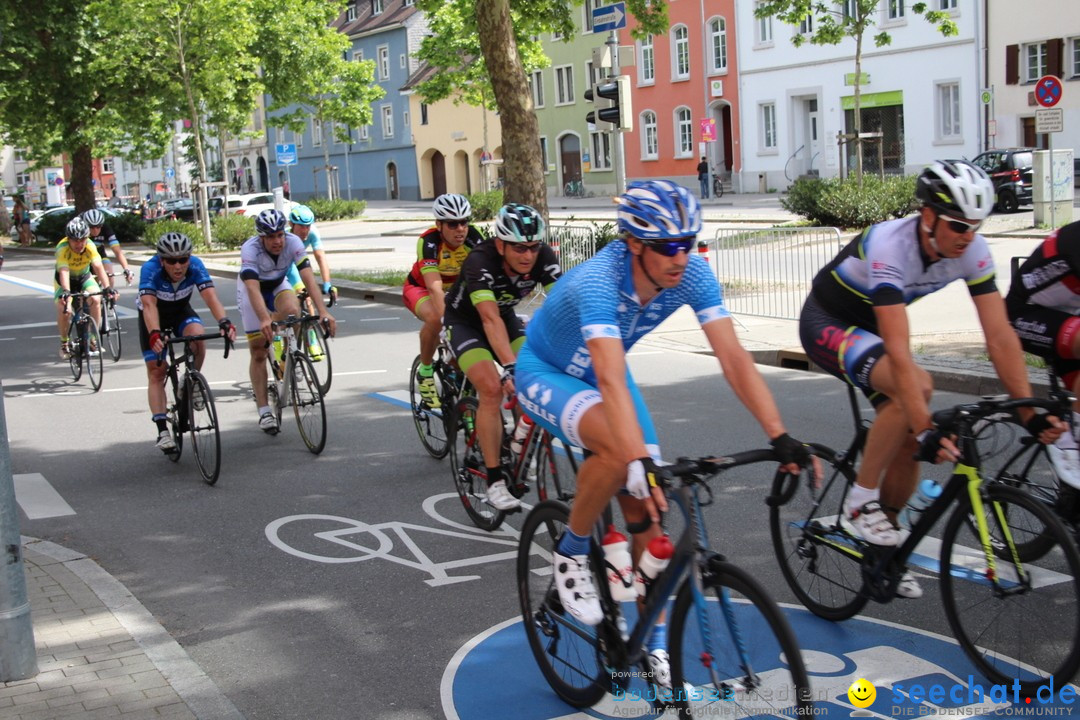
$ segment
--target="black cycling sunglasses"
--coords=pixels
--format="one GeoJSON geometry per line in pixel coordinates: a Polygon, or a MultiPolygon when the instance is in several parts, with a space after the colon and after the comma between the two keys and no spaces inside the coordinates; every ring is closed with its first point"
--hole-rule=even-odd
{"type": "Polygon", "coordinates": [[[981,227],[982,221],[973,222],[963,221],[942,215],[940,218],[947,223],[948,227],[955,233],[959,234],[963,234],[971,232],[975,232],[981,227]]]}
{"type": "Polygon", "coordinates": [[[469,221],[468,218],[463,220],[449,220],[443,221],[448,227],[453,228],[457,228],[464,227],[469,225],[469,221]]]}
{"type": "Polygon", "coordinates": [[[181,257],[170,257],[162,258],[163,262],[170,265],[182,264],[190,261],[190,256],[185,256],[181,257]]]}
{"type": "Polygon", "coordinates": [[[675,257],[680,251],[689,254],[695,243],[696,237],[690,237],[677,240],[663,241],[646,241],[645,245],[652,250],[666,257],[675,257]]]}

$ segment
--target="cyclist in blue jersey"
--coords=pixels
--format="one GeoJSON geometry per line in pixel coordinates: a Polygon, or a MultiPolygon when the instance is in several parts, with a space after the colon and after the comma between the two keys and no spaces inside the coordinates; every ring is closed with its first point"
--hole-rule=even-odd
{"type": "MultiPolygon", "coordinates": [[[[629,494],[618,494],[622,511],[633,534],[633,556],[636,562],[649,540],[660,534],[657,507],[666,511],[666,499],[656,480],[662,472],[658,438],[647,408],[626,364],[625,354],[639,339],[684,305],[692,307],[730,385],[770,438],[787,471],[795,472],[810,459],[806,447],[787,434],[774,400],[748,352],[739,344],[717,280],[707,263],[692,253],[702,224],[698,200],[684,188],[668,181],[633,182],[617,201],[620,239],[612,242],[591,259],[573,269],[557,283],[529,325],[516,368],[517,399],[527,413],[561,440],[591,451],[578,472],[578,488],[566,532],[560,540],[554,560],[556,582],[563,607],[583,623],[597,625],[602,615],[587,560],[591,531],[610,499],[625,487],[629,494]]],[[[656,683],[670,685],[664,625],[659,625],[648,643],[649,661],[656,683]]]]}
{"type": "MultiPolygon", "coordinates": [[[[332,285],[331,272],[319,231],[315,224],[315,216],[312,210],[306,205],[297,204],[293,206],[289,214],[290,231],[303,241],[305,249],[309,256],[313,258],[319,270],[321,281],[320,287],[324,296],[331,299],[331,306],[337,299],[337,289],[332,285]]],[[[288,271],[288,280],[295,291],[299,292],[304,286],[295,263],[288,271]]]]}
{"type": "MultiPolygon", "coordinates": [[[[160,360],[165,347],[162,334],[166,330],[174,336],[200,335],[205,332],[201,320],[190,302],[196,291],[200,294],[222,331],[230,341],[235,339],[236,331],[218,297],[213,281],[201,260],[192,255],[193,245],[189,237],[176,231],[162,234],[156,246],[157,253],[141,267],[138,300],[140,344],[148,375],[148,400],[158,435],[156,446],[165,453],[172,452],[176,447],[166,425],[166,394],[164,385],[167,368],[160,360]]],[[[196,369],[201,369],[205,356],[205,342],[193,342],[196,369]]]]}

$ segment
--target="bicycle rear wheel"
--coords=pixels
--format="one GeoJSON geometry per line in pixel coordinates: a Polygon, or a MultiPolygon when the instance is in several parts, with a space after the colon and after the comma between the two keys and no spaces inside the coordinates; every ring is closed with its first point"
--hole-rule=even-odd
{"type": "Polygon", "coordinates": [[[312,363],[312,368],[316,373],[316,377],[321,394],[325,397],[331,385],[332,379],[332,360],[328,338],[324,337],[319,323],[313,323],[304,326],[305,328],[302,334],[301,347],[312,363]]]}
{"type": "Polygon", "coordinates": [[[1020,490],[991,482],[983,488],[982,518],[986,524],[992,546],[1010,547],[1010,537],[1018,544],[1027,540],[1029,526],[1044,529],[1053,539],[1055,547],[1040,559],[1037,567],[1019,560],[995,560],[992,570],[975,523],[978,518],[968,497],[962,494],[941,538],[941,587],[946,616],[958,642],[982,674],[995,683],[1011,684],[1017,678],[1024,693],[1031,694],[1052,679],[1057,688],[1072,681],[1080,665],[1080,556],[1071,537],[1052,511],[1020,490]]]}
{"type": "Polygon", "coordinates": [[[106,302],[104,312],[104,325],[106,329],[103,332],[109,352],[110,356],[114,362],[120,359],[122,346],[120,321],[116,309],[114,302],[106,302]]]}
{"type": "Polygon", "coordinates": [[[542,432],[536,455],[536,486],[540,500],[557,499],[567,503],[571,502],[576,492],[577,461],[573,454],[573,448],[567,446],[547,432],[542,432]]]}
{"type": "Polygon", "coordinates": [[[774,551],[786,581],[801,603],[819,617],[834,621],[847,619],[858,613],[867,602],[861,565],[864,543],[850,534],[841,526],[842,504],[848,488],[855,480],[854,474],[847,465],[838,464],[835,452],[823,446],[811,445],[812,453],[821,459],[825,469],[822,487],[815,490],[810,470],[805,470],[796,477],[777,471],[770,498],[770,527],[774,551]]]}
{"type": "Polygon", "coordinates": [[[517,582],[524,629],[535,659],[546,680],[561,699],[577,707],[589,707],[596,704],[612,688],[612,677],[601,658],[596,627],[585,626],[563,610],[554,582],[553,555],[557,538],[548,529],[556,525],[561,533],[568,520],[569,510],[565,504],[555,501],[546,501],[538,504],[527,517],[520,536],[517,561],[517,582]]]}
{"type": "Polygon", "coordinates": [[[77,325],[72,324],[69,329],[69,355],[68,359],[70,369],[74,382],[78,382],[81,377],[83,369],[83,343],[80,337],[81,333],[77,325]]]}
{"type": "MultiPolygon", "coordinates": [[[[448,432],[448,424],[444,418],[444,413],[449,413],[451,409],[444,405],[437,409],[432,409],[423,403],[417,386],[416,375],[420,360],[419,354],[414,360],[410,372],[409,381],[410,403],[415,426],[421,442],[428,453],[436,459],[443,459],[449,451],[448,432]]],[[[440,361],[436,359],[434,377],[438,396],[442,399],[447,399],[453,396],[446,386],[444,372],[440,361]]]]}
{"type": "Polygon", "coordinates": [[[303,352],[295,352],[292,357],[293,367],[292,390],[292,402],[299,431],[308,449],[314,454],[319,454],[324,449],[326,440],[326,419],[324,402],[315,371],[309,358],[303,352]]]}
{"type": "Polygon", "coordinates": [[[188,404],[187,410],[189,419],[188,426],[196,459],[205,482],[210,485],[214,485],[218,479],[220,467],[220,442],[215,403],[208,382],[200,372],[193,370],[187,374],[185,400],[188,404]]]}
{"type": "Polygon", "coordinates": [[[93,389],[96,393],[101,388],[103,377],[103,355],[104,351],[101,338],[97,324],[92,317],[88,317],[81,340],[84,361],[86,366],[86,373],[93,389]]]}
{"type": "Polygon", "coordinates": [[[671,620],[671,658],[672,684],[675,689],[674,705],[680,717],[712,717],[718,714],[735,717],[809,717],[812,712],[812,698],[809,681],[799,646],[789,625],[776,603],[747,572],[714,556],[707,561],[703,577],[705,609],[694,606],[692,582],[684,582],[676,598],[671,620]]]}
{"type": "Polygon", "coordinates": [[[497,529],[505,518],[505,512],[496,509],[487,503],[487,476],[482,454],[476,434],[476,414],[479,401],[474,397],[466,397],[459,401],[453,412],[454,428],[449,439],[451,471],[457,491],[468,516],[478,528],[489,531],[497,529]]]}

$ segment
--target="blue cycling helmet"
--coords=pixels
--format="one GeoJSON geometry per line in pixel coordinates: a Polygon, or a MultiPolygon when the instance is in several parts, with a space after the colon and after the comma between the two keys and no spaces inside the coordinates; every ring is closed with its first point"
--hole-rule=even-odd
{"type": "Polygon", "coordinates": [[[275,209],[268,209],[261,212],[256,216],[255,221],[256,229],[259,235],[268,235],[284,231],[286,223],[285,215],[281,212],[275,209]]]}
{"type": "Polygon", "coordinates": [[[619,206],[617,213],[619,231],[646,242],[676,240],[695,236],[701,231],[702,221],[699,203],[695,196],[682,186],[665,180],[650,180],[629,183],[626,193],[616,199],[619,206]]]}
{"type": "Polygon", "coordinates": [[[542,217],[535,209],[528,205],[512,203],[503,206],[499,211],[496,219],[495,228],[496,236],[502,241],[512,243],[529,243],[545,241],[545,224],[542,217]]]}
{"type": "Polygon", "coordinates": [[[313,212],[308,206],[299,204],[293,207],[289,215],[290,222],[295,225],[311,225],[315,220],[315,216],[313,212]]]}

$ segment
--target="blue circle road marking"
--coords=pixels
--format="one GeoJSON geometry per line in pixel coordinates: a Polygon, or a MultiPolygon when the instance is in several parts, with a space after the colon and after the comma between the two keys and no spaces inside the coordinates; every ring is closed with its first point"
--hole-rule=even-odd
{"type": "MultiPolygon", "coordinates": [[[[827,622],[798,607],[785,606],[785,613],[802,648],[811,681],[817,717],[848,718],[858,709],[849,703],[846,692],[855,679],[864,678],[876,686],[876,700],[867,710],[880,718],[940,716],[971,718],[987,718],[1023,714],[1070,716],[1080,704],[1080,699],[1066,705],[1056,693],[1051,702],[1014,703],[1012,687],[1002,689],[979,675],[956,642],[951,638],[882,620],[856,618],[840,623],[827,622]],[[943,687],[944,699],[935,703],[927,699],[932,688],[943,687]]],[[[535,663],[520,619],[514,617],[482,632],[461,647],[448,664],[441,681],[442,708],[448,720],[580,720],[647,716],[648,704],[641,700],[616,700],[608,694],[595,708],[581,709],[567,705],[554,694],[535,663]]],[[[722,703],[714,708],[716,717],[739,716],[736,706],[726,712],[722,703]]]]}

